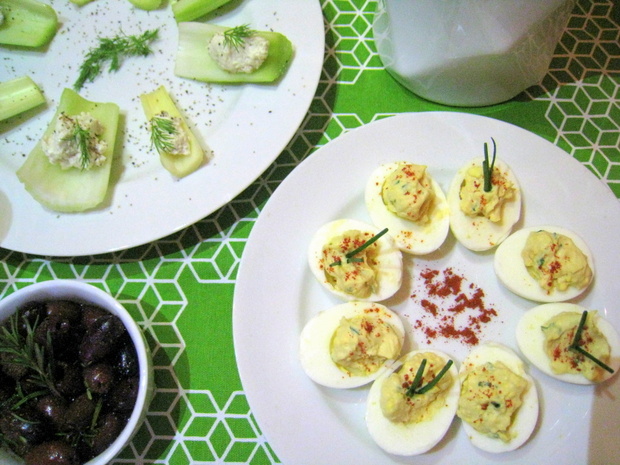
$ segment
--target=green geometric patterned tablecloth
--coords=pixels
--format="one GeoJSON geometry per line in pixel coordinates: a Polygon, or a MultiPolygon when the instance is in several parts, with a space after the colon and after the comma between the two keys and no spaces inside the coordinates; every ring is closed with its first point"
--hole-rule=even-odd
{"type": "Polygon", "coordinates": [[[377,0],[322,0],[326,38],[325,62],[319,85],[306,119],[281,155],[255,182],[230,203],[194,225],[161,240],[124,251],[104,255],[64,259],[28,255],[0,248],[0,298],[32,283],[61,278],[85,281],[106,290],[128,308],[145,332],[154,356],[157,391],[144,424],[134,440],[113,463],[178,465],[207,463],[278,464],[277,451],[272,450],[252,415],[235,364],[231,316],[236,276],[248,236],[265,202],[287,174],[316,149],[349,130],[396,113],[441,110],[469,112],[502,120],[529,130],[556,144],[587,167],[620,198],[620,7],[611,0],[579,0],[544,80],[510,102],[483,108],[450,108],[419,99],[397,84],[383,68],[374,45],[371,27],[377,0]]]}

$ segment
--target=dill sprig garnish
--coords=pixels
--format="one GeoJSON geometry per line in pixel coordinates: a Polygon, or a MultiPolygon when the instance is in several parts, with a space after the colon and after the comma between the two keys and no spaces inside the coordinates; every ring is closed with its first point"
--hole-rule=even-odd
{"type": "Polygon", "coordinates": [[[586,321],[588,313],[585,309],[582,313],[580,321],[575,332],[574,338],[569,348],[569,349],[574,351],[584,356],[592,361],[610,373],[614,373],[614,370],[606,364],[588,352],[580,345],[581,341],[581,337],[586,321]]]}
{"type": "MultiPolygon", "coordinates": [[[[365,242],[360,246],[344,255],[347,260],[347,263],[356,262],[362,262],[363,260],[359,258],[353,258],[358,254],[370,246],[375,242],[381,237],[388,232],[388,228],[385,228],[365,242]]],[[[339,260],[330,264],[329,266],[338,266],[343,263],[339,260]]]]}
{"type": "Polygon", "coordinates": [[[165,113],[161,113],[153,117],[150,122],[151,136],[151,143],[160,154],[165,153],[171,153],[174,149],[174,139],[177,133],[177,129],[172,119],[165,113]]]}
{"type": "Polygon", "coordinates": [[[53,352],[51,340],[49,333],[47,333],[46,344],[42,345],[35,341],[35,331],[38,325],[38,318],[32,326],[25,317],[23,320],[25,328],[25,335],[21,334],[19,330],[19,312],[15,312],[9,319],[8,324],[3,324],[0,328],[0,352],[8,355],[9,362],[16,365],[24,367],[28,369],[28,380],[35,385],[47,389],[52,393],[56,395],[60,395],[55,386],[53,374],[53,352]]]}
{"type": "Polygon", "coordinates": [[[492,160],[490,164],[489,163],[488,146],[486,142],[484,144],[484,160],[482,164],[483,170],[484,184],[483,188],[485,192],[490,192],[492,188],[492,173],[493,173],[496,156],[496,144],[493,138],[491,138],[493,145],[493,151],[492,160]]]}
{"type": "Polygon", "coordinates": [[[110,61],[109,72],[117,71],[120,67],[123,58],[131,56],[148,56],[151,52],[150,43],[158,37],[159,29],[149,30],[140,35],[129,35],[121,34],[112,38],[99,38],[99,45],[88,52],[83,63],[80,68],[80,73],[73,86],[76,91],[80,90],[86,82],[93,82],[102,71],[103,63],[110,61]]]}
{"type": "Polygon", "coordinates": [[[89,141],[91,137],[90,131],[81,127],[79,123],[76,122],[72,139],[76,141],[80,154],[80,161],[82,169],[87,169],[89,166],[91,161],[90,146],[89,141]]]}
{"type": "Polygon", "coordinates": [[[223,33],[224,37],[224,45],[237,49],[244,44],[245,40],[253,35],[256,32],[250,28],[248,24],[244,24],[228,29],[223,33]]]}
{"type": "Polygon", "coordinates": [[[427,392],[433,388],[441,379],[450,368],[454,362],[450,359],[444,366],[435,377],[424,386],[420,387],[422,381],[424,370],[428,359],[423,359],[417,371],[413,381],[407,390],[405,394],[409,397],[418,394],[423,394],[427,392]]]}

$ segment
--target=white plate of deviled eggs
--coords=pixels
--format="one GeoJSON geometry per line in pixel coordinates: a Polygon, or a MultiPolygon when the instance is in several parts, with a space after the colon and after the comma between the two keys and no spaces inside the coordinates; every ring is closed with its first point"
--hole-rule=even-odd
{"type": "MultiPolygon", "coordinates": [[[[569,302],[593,311],[616,331],[620,328],[620,315],[614,304],[620,292],[617,233],[620,229],[620,205],[610,190],[577,161],[551,143],[520,128],[493,119],[461,113],[429,112],[389,116],[343,135],[318,150],[288,176],[266,204],[253,229],[245,250],[235,291],[233,314],[234,341],[240,377],[254,417],[277,457],[285,464],[457,463],[462,464],[529,463],[608,464],[620,456],[620,445],[613,436],[620,426],[620,382],[613,376],[599,384],[570,382],[549,374],[537,351],[532,355],[529,336],[518,333],[517,327],[537,328],[536,307],[543,304],[503,275],[496,275],[495,253],[518,231],[543,225],[568,231],[585,244],[594,275],[569,302]],[[527,382],[517,444],[497,447],[497,442],[479,441],[456,413],[453,393],[462,386],[469,361],[488,357],[494,362],[505,359],[527,382]],[[435,423],[413,433],[420,443],[410,446],[411,432],[391,429],[377,411],[376,388],[409,354],[435,352],[452,361],[452,391],[446,391],[445,411],[435,423]],[[382,250],[400,249],[401,274],[398,279],[386,274],[386,288],[359,298],[346,298],[331,288],[335,280],[322,273],[323,268],[337,269],[350,260],[355,265],[360,255],[321,255],[318,235],[342,221],[376,236],[385,227],[394,234],[382,250]],[[475,225],[474,231],[456,231],[450,189],[457,175],[473,160],[482,157],[484,144],[496,143],[498,166],[508,165],[519,209],[504,229],[490,239],[500,228],[475,225]],[[334,369],[329,354],[331,335],[343,315],[355,315],[360,311],[380,313],[388,320],[398,317],[395,340],[404,334],[398,357],[393,355],[373,377],[353,380],[334,369]],[[463,287],[482,290],[485,303],[496,315],[478,329],[476,345],[456,338],[430,337],[422,330],[436,323],[420,305],[427,291],[423,277],[428,270],[448,271],[463,278],[463,287]],[[424,165],[429,189],[441,189],[426,216],[434,220],[403,234],[401,219],[383,225],[387,213],[377,211],[377,173],[388,175],[401,162],[424,165]],[[482,242],[471,245],[481,230],[482,242]],[[409,237],[422,237],[423,241],[406,242],[409,237]]],[[[507,251],[508,261],[498,266],[502,270],[523,266],[512,261],[513,251],[507,251]]],[[[384,261],[398,268],[399,258],[384,261]]],[[[395,186],[400,175],[392,176],[395,186]]]]}

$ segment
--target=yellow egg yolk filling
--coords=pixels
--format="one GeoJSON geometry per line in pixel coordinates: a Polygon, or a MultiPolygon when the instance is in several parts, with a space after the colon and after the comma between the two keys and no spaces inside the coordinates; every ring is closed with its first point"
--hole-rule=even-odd
{"type": "Polygon", "coordinates": [[[375,372],[388,360],[397,358],[401,350],[401,339],[392,326],[386,321],[384,316],[375,315],[370,309],[363,315],[350,318],[342,318],[339,325],[333,335],[331,340],[330,355],[335,364],[349,374],[359,376],[366,376],[375,372]]]}
{"type": "Polygon", "coordinates": [[[470,368],[461,388],[461,392],[457,409],[457,416],[468,423],[477,431],[492,438],[497,438],[508,443],[513,437],[510,430],[515,414],[521,405],[523,396],[529,387],[529,382],[521,376],[516,374],[501,362],[491,362],[470,368]]]}
{"type": "MultiPolygon", "coordinates": [[[[600,366],[586,357],[570,348],[581,318],[581,313],[575,312],[562,312],[549,319],[541,328],[545,337],[544,346],[545,352],[549,358],[552,371],[557,374],[564,374],[568,373],[579,374],[594,382],[601,381],[605,372],[600,366]]],[[[586,351],[604,363],[608,364],[610,359],[610,346],[605,336],[600,331],[596,325],[596,310],[588,313],[585,325],[583,327],[579,344],[586,351]]]]}
{"type": "Polygon", "coordinates": [[[450,387],[454,381],[452,375],[448,372],[428,391],[422,394],[407,395],[408,390],[412,383],[423,360],[427,360],[422,379],[422,386],[431,382],[446,364],[446,360],[435,353],[427,352],[418,353],[406,360],[401,369],[390,375],[384,382],[381,389],[380,406],[384,416],[389,420],[396,423],[418,423],[431,419],[437,410],[443,407],[445,398],[450,387]]]}
{"type": "Polygon", "coordinates": [[[528,272],[548,294],[555,289],[564,291],[571,286],[581,289],[587,286],[592,278],[592,272],[586,256],[574,243],[572,239],[564,235],[541,230],[529,234],[521,255],[528,272]]]}
{"type": "Polygon", "coordinates": [[[400,163],[397,168],[390,173],[385,179],[382,188],[381,193],[383,201],[387,209],[396,215],[407,220],[424,224],[429,221],[435,198],[435,194],[430,180],[426,172],[426,166],[406,163],[400,163]]]}
{"type": "Polygon", "coordinates": [[[377,258],[379,250],[379,246],[376,241],[353,257],[347,258],[346,254],[360,247],[373,237],[373,233],[351,230],[332,238],[322,249],[322,264],[326,279],[335,289],[358,298],[365,298],[371,295],[376,289],[378,285],[377,278],[377,258]]]}
{"type": "Polygon", "coordinates": [[[470,167],[466,172],[461,185],[460,192],[460,206],[461,210],[464,214],[472,217],[481,216],[486,218],[495,223],[501,222],[502,218],[502,212],[504,204],[515,198],[516,188],[507,178],[506,174],[501,171],[498,167],[494,167],[491,179],[491,191],[484,191],[484,178],[482,166],[476,165],[470,167]]]}

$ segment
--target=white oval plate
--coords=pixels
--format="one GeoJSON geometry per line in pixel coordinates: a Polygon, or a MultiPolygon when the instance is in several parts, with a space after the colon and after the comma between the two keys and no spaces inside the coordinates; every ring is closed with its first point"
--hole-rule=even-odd
{"type": "MultiPolygon", "coordinates": [[[[278,456],[285,464],[326,464],[349,463],[374,465],[380,463],[449,464],[539,463],[543,456],[545,462],[613,464],[620,455],[620,442],[615,440],[620,424],[620,383],[617,375],[610,383],[597,387],[574,386],[555,380],[530,367],[529,372],[536,380],[541,400],[541,413],[533,436],[521,449],[496,456],[479,451],[469,443],[459,419],[455,420],[443,441],[429,453],[408,459],[387,455],[374,444],[363,421],[367,388],[343,391],[318,387],[305,375],[298,360],[299,332],[312,315],[337,303],[313,278],[305,261],[306,249],[313,233],[324,223],[344,216],[369,221],[362,197],[367,178],[379,164],[404,159],[424,164],[445,190],[459,166],[482,152],[484,143],[495,137],[499,156],[510,165],[521,182],[524,198],[524,216],[518,227],[540,224],[556,224],[570,227],[585,239],[594,253],[597,274],[591,290],[581,297],[581,304],[599,310],[616,328],[620,328],[620,316],[616,304],[620,289],[617,234],[620,229],[620,205],[610,190],[583,166],[553,144],[525,130],[494,119],[459,113],[429,112],[393,116],[361,127],[337,138],[313,154],[286,178],[261,211],[244,251],[234,296],[233,323],[235,350],[242,383],[254,416],[278,456]]],[[[480,340],[499,341],[518,352],[514,331],[522,313],[535,305],[504,290],[493,273],[493,253],[474,253],[458,245],[451,234],[443,247],[431,256],[406,260],[408,271],[401,294],[384,303],[403,317],[408,328],[409,349],[429,346],[422,334],[411,326],[421,310],[410,296],[424,291],[413,277],[426,268],[441,270],[451,267],[485,292],[485,303],[497,309],[499,316],[484,328],[480,340]]],[[[462,361],[470,348],[455,341],[435,340],[429,345],[462,361]]]]}
{"type": "Polygon", "coordinates": [[[147,12],[134,8],[128,0],[95,0],[80,8],[65,0],[52,2],[61,23],[60,29],[47,50],[35,51],[10,47],[0,48],[0,82],[27,74],[43,89],[48,105],[0,124],[0,247],[35,254],[61,256],[98,254],[140,245],[175,232],[201,219],[231,200],[257,178],[282,151],[302,122],[316,91],[323,62],[324,46],[324,28],[320,3],[315,0],[234,0],[215,14],[200,20],[228,26],[247,24],[258,30],[273,30],[285,34],[295,46],[295,56],[283,79],[273,85],[211,85],[175,77],[173,71],[178,38],[176,24],[167,0],[163,9],[147,12]],[[121,128],[108,196],[100,209],[78,214],[61,214],[45,209],[27,193],[15,174],[53,116],[63,87],[72,87],[87,52],[98,44],[97,37],[112,37],[118,34],[137,35],[154,28],[160,29],[159,39],[151,45],[155,53],[148,57],[132,57],[124,60],[118,72],[109,73],[106,67],[100,77],[84,86],[80,92],[87,100],[116,102],[121,110],[121,128]],[[205,147],[212,152],[212,160],[187,177],[177,181],[160,165],[158,155],[151,149],[139,96],[160,86],[165,85],[199,135],[205,147]]]}

